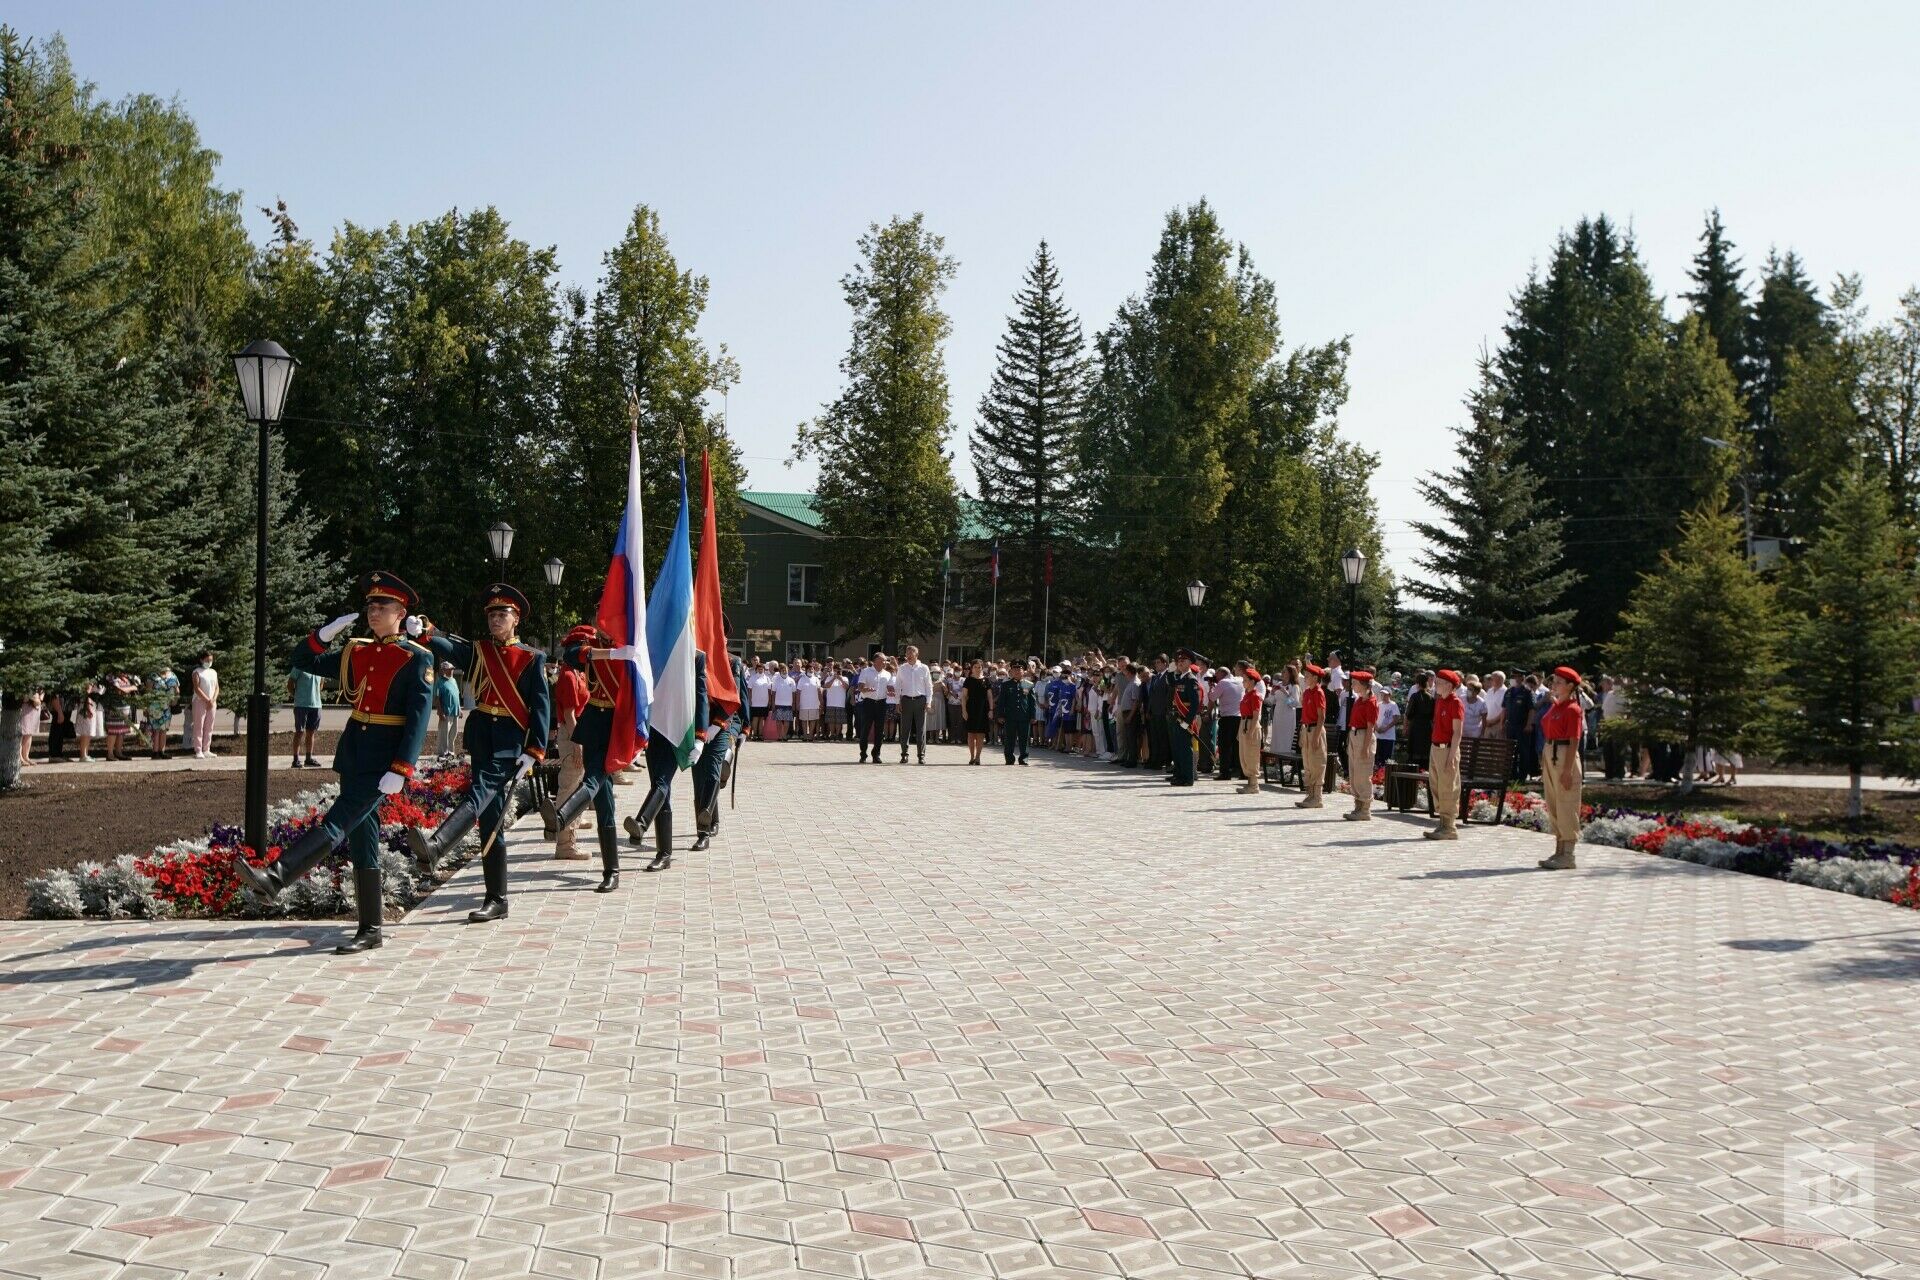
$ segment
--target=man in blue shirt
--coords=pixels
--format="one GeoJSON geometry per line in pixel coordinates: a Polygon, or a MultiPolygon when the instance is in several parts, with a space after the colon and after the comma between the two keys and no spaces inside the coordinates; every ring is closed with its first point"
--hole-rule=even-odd
{"type": "Polygon", "coordinates": [[[293,699],[294,729],[292,767],[320,768],[314,756],[315,737],[319,724],[325,678],[320,674],[295,667],[287,683],[293,699]],[[304,754],[301,748],[304,738],[304,754]]]}

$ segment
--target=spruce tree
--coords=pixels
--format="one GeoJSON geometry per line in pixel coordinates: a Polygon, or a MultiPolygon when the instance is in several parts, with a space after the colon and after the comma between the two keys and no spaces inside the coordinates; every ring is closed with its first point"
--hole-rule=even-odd
{"type": "Polygon", "coordinates": [[[1700,238],[1700,249],[1694,258],[1690,276],[1694,287],[1682,294],[1713,338],[1718,351],[1737,382],[1744,383],[1749,365],[1747,346],[1748,302],[1739,261],[1716,208],[1710,213],[1700,238]]]}
{"type": "Polygon", "coordinates": [[[1772,690],[1777,671],[1781,621],[1773,587],[1757,575],[1745,557],[1739,517],[1727,510],[1724,491],[1682,516],[1679,539],[1637,585],[1606,655],[1611,672],[1630,680],[1629,713],[1622,730],[1643,739],[1675,743],[1685,748],[1682,790],[1693,786],[1692,761],[1699,746],[1741,750],[1755,744],[1773,703],[1772,690]]]}
{"type": "Polygon", "coordinates": [[[1636,581],[1674,537],[1677,514],[1698,500],[1717,471],[1703,436],[1729,441],[1739,434],[1741,412],[1733,379],[1698,317],[1688,316],[1677,327],[1667,321],[1631,238],[1599,216],[1561,236],[1545,272],[1533,275],[1517,295],[1494,364],[1502,411],[1516,428],[1518,455],[1539,476],[1552,510],[1568,520],[1567,560],[1583,584],[1575,599],[1574,640],[1587,649],[1610,638],[1636,581]]]}
{"type": "MultiPolygon", "coordinates": [[[[1087,496],[1074,462],[1089,372],[1079,320],[1061,299],[1059,274],[1044,239],[1015,298],[1016,309],[999,344],[999,360],[969,447],[978,482],[981,521],[999,538],[1003,566],[999,595],[1000,610],[1009,618],[1024,618],[1027,624],[1026,653],[1041,654],[1047,623],[1046,563],[1051,551],[1070,555],[1083,526],[1087,496]]],[[[1073,600],[1056,591],[1051,598],[1058,617],[1077,617],[1073,600]]]]}
{"type": "Polygon", "coordinates": [[[1501,393],[1487,359],[1482,357],[1479,385],[1468,400],[1469,422],[1456,430],[1455,468],[1416,482],[1419,494],[1442,513],[1445,524],[1417,522],[1413,526],[1429,545],[1415,559],[1429,577],[1408,582],[1409,592],[1433,605],[1444,659],[1458,666],[1480,668],[1505,664],[1531,670],[1551,666],[1571,657],[1573,608],[1562,605],[1578,574],[1565,566],[1562,548],[1563,521],[1542,497],[1540,480],[1519,457],[1515,426],[1502,415],[1501,393]]]}
{"type": "Polygon", "coordinates": [[[1756,496],[1771,525],[1799,533],[1798,524],[1811,523],[1812,506],[1804,507],[1805,520],[1797,522],[1792,504],[1796,466],[1792,460],[1790,442],[1783,438],[1778,400],[1795,362],[1815,362],[1832,353],[1839,336],[1834,316],[1805,272],[1796,253],[1769,253],[1747,324],[1749,362],[1742,386],[1753,444],[1756,496]]]}
{"type": "Polygon", "coordinates": [[[958,497],[945,444],[951,430],[943,346],[952,326],[939,302],[957,266],[918,214],[871,226],[858,242],[861,261],[841,282],[853,315],[849,345],[840,365],[846,386],[820,417],[799,427],[793,458],[821,464],[815,497],[826,539],[822,605],[843,636],[877,631],[887,652],[895,651],[903,627],[924,628],[937,616],[941,551],[958,526],[958,497]]]}
{"type": "Polygon", "coordinates": [[[1916,719],[1910,707],[1920,666],[1920,621],[1916,621],[1916,587],[1912,555],[1903,545],[1884,485],[1856,465],[1824,490],[1819,531],[1789,580],[1788,597],[1796,612],[1790,627],[1790,679],[1800,705],[1784,722],[1780,735],[1784,759],[1845,767],[1849,776],[1848,818],[1857,819],[1862,813],[1861,777],[1867,768],[1914,773],[1916,719]]]}
{"type": "MultiPolygon", "coordinates": [[[[175,511],[180,416],[160,400],[151,364],[117,356],[123,315],[100,304],[100,284],[115,266],[86,252],[97,206],[86,180],[85,149],[75,129],[72,79],[8,28],[0,28],[0,457],[0,500],[8,507],[8,532],[0,538],[0,582],[17,585],[20,595],[8,597],[0,682],[8,707],[36,686],[69,687],[112,668],[145,672],[190,650],[198,636],[180,620],[180,600],[169,590],[171,563],[194,549],[178,541],[175,511]]],[[[15,722],[0,716],[0,731],[15,722]]]]}

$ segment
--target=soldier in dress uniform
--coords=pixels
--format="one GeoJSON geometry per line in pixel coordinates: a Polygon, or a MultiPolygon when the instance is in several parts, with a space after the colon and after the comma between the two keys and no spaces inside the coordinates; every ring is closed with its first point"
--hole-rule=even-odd
{"type": "Polygon", "coordinates": [[[604,878],[595,892],[610,893],[619,887],[619,850],[612,782],[606,768],[607,751],[612,737],[614,711],[631,677],[627,662],[616,660],[605,636],[592,625],[580,624],[571,629],[562,643],[562,663],[586,676],[588,702],[578,716],[572,737],[581,750],[584,775],[579,786],[555,806],[550,800],[542,806],[547,825],[557,831],[565,831],[590,802],[594,808],[604,878]]]}
{"type": "Polygon", "coordinates": [[[472,765],[469,795],[431,834],[411,828],[407,836],[422,869],[429,870],[472,829],[477,820],[483,847],[484,899],[481,907],[469,913],[469,923],[486,923],[506,917],[506,848],[498,836],[514,801],[515,782],[544,759],[550,733],[551,691],[545,676],[545,654],[519,640],[516,628],[529,609],[525,595],[505,582],[494,582],[480,596],[489,636],[476,642],[428,628],[424,638],[437,658],[465,671],[476,702],[462,737],[472,765]]]}
{"type": "Polygon", "coordinates": [[[1203,697],[1197,672],[1205,662],[1189,648],[1175,651],[1177,675],[1174,679],[1169,729],[1173,771],[1169,781],[1174,786],[1195,786],[1196,770],[1195,752],[1201,725],[1203,697]]]}
{"type": "MultiPolygon", "coordinates": [[[[644,844],[646,830],[651,826],[655,839],[654,854],[642,872],[655,872],[669,869],[672,863],[673,817],[671,806],[672,784],[680,769],[677,747],[662,734],[649,732],[645,756],[651,788],[639,811],[625,820],[625,828],[636,844],[644,844]]],[[[705,652],[697,649],[694,653],[694,724],[698,726],[691,769],[702,758],[709,727],[705,652]]]]}
{"type": "Polygon", "coordinates": [[[1579,673],[1570,666],[1556,667],[1549,678],[1553,702],[1541,720],[1545,750],[1541,768],[1544,797],[1555,842],[1555,853],[1537,864],[1543,869],[1575,869],[1575,850],[1581,831],[1580,818],[1582,771],[1580,745],[1585,727],[1585,716],[1578,697],[1582,681],[1579,673]]]}
{"type": "Polygon", "coordinates": [[[1372,693],[1373,673],[1368,670],[1356,670],[1349,676],[1353,693],[1348,715],[1347,752],[1350,785],[1355,806],[1343,818],[1353,821],[1369,821],[1373,796],[1372,785],[1379,709],[1372,693]]]}
{"type": "Polygon", "coordinates": [[[1309,662],[1303,672],[1304,685],[1299,708],[1299,742],[1302,760],[1302,784],[1306,794],[1303,799],[1295,803],[1296,808],[1322,808],[1326,774],[1327,756],[1326,728],[1327,696],[1321,686],[1326,674],[1325,668],[1309,662]]]}
{"type": "Polygon", "coordinates": [[[1465,706],[1458,693],[1463,679],[1456,670],[1442,669],[1435,673],[1433,717],[1429,763],[1429,790],[1437,820],[1436,828],[1423,833],[1425,839],[1458,840],[1457,825],[1460,802],[1460,745],[1464,731],[1465,706]]]}
{"type": "Polygon", "coordinates": [[[382,799],[403,790],[424,744],[431,714],[434,663],[430,651],[403,634],[418,623],[407,615],[418,604],[417,594],[394,574],[378,569],[362,577],[358,591],[373,639],[350,638],[337,648],[330,647],[361,615],[353,612],[336,618],[300,641],[289,661],[295,671],[334,679],[350,694],[354,708],[338,744],[334,767],[340,778],[340,793],[323,818],[273,863],[258,869],[237,855],[234,868],[248,888],[270,900],[345,839],[352,860],[358,928],[352,939],[335,949],[340,955],[380,948],[383,897],[379,863],[380,844],[377,811],[382,799]]]}
{"type": "MultiPolygon", "coordinates": [[[[691,768],[694,796],[697,837],[690,849],[696,851],[706,850],[719,826],[719,798],[730,777],[744,723],[744,710],[738,700],[731,707],[716,699],[708,698],[710,725],[706,729],[704,750],[691,768]]],[[[744,697],[746,682],[743,665],[738,657],[728,655],[735,689],[744,697]]],[[[728,630],[723,622],[723,635],[728,630]]]]}

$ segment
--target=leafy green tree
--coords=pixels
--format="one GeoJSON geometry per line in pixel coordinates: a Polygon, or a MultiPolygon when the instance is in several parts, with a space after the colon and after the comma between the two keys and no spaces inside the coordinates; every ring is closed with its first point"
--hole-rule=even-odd
{"type": "Polygon", "coordinates": [[[1857,398],[1869,445],[1892,500],[1894,515],[1910,528],[1920,521],[1920,289],[1910,288],[1900,298],[1900,312],[1890,321],[1867,330],[1861,341],[1860,362],[1861,374],[1857,398]]]}
{"type": "MultiPolygon", "coordinates": [[[[1061,299],[1059,273],[1044,239],[1015,298],[1016,312],[1000,342],[998,366],[980,408],[980,420],[969,446],[978,481],[980,519],[1000,538],[1003,569],[999,603],[1003,613],[1027,622],[1026,653],[1041,654],[1046,625],[1046,560],[1055,549],[1071,555],[1083,532],[1087,498],[1075,464],[1090,373],[1079,321],[1061,299]]],[[[1078,618],[1075,600],[1054,592],[1055,617],[1078,618]]]]}
{"type": "Polygon", "coordinates": [[[1847,768],[1849,777],[1848,818],[1858,819],[1862,812],[1861,777],[1868,767],[1914,774],[1917,721],[1910,704],[1920,666],[1920,632],[1912,557],[1901,537],[1884,484],[1857,465],[1824,490],[1819,531],[1789,580],[1788,599],[1797,611],[1790,625],[1789,674],[1798,705],[1780,733],[1785,759],[1847,768]]]}
{"type": "Polygon", "coordinates": [[[1562,549],[1564,523],[1542,498],[1540,480],[1518,456],[1518,429],[1502,415],[1501,395],[1488,360],[1482,358],[1479,385],[1468,400],[1469,422],[1457,430],[1456,467],[1417,482],[1418,493],[1443,514],[1445,524],[1416,522],[1413,527],[1428,543],[1416,560],[1430,578],[1409,582],[1409,592],[1435,606],[1434,622],[1447,660],[1476,668],[1507,663],[1538,670],[1566,660],[1574,646],[1569,627],[1575,612],[1563,604],[1578,575],[1566,566],[1562,549]]]}
{"type": "Polygon", "coordinates": [[[1734,439],[1742,417],[1732,377],[1698,316],[1688,316],[1677,326],[1668,323],[1631,239],[1599,216],[1560,236],[1545,273],[1534,273],[1516,296],[1494,367],[1502,412],[1517,430],[1518,456],[1539,477],[1552,510],[1567,521],[1566,558],[1583,585],[1575,600],[1574,640],[1584,648],[1602,644],[1610,637],[1633,586],[1673,537],[1678,514],[1699,498],[1720,470],[1703,438],[1734,439]]]}
{"type": "Polygon", "coordinates": [[[1346,341],[1295,349],[1282,359],[1272,283],[1256,271],[1249,255],[1227,239],[1213,210],[1205,201],[1169,214],[1142,294],[1128,299],[1097,342],[1098,364],[1079,461],[1092,498],[1080,596],[1089,602],[1095,636],[1109,649],[1142,652],[1186,638],[1218,655],[1297,653],[1304,644],[1344,643],[1346,607],[1337,561],[1346,546],[1361,546],[1371,562],[1365,597],[1369,615],[1384,593],[1377,526],[1367,484],[1377,460],[1337,436],[1336,413],[1346,397],[1346,341]],[[1185,585],[1196,577],[1209,584],[1205,607],[1196,614],[1187,603],[1185,585]]]}
{"type": "Polygon", "coordinates": [[[707,278],[678,266],[654,210],[642,204],[635,209],[620,243],[604,256],[602,276],[591,299],[576,291],[565,297],[559,373],[559,428],[545,462],[545,500],[569,515],[535,528],[529,546],[537,560],[556,553],[573,569],[563,583],[567,617],[592,613],[626,500],[629,410],[634,411],[641,460],[648,582],[665,552],[678,509],[677,464],[684,448],[688,458],[693,527],[699,528],[699,455],[706,448],[712,457],[723,578],[738,583],[744,571],[738,493],[743,466],[722,419],[707,406],[739,379],[737,366],[723,345],[710,351],[698,332],[710,292],[707,278]]]}
{"type": "Polygon", "coordinates": [[[958,524],[958,498],[945,445],[951,430],[943,346],[951,328],[939,301],[957,267],[940,237],[927,230],[921,213],[871,226],[858,242],[861,261],[841,282],[853,315],[851,339],[840,366],[847,385],[820,417],[799,427],[794,459],[816,459],[821,469],[815,495],[826,541],[822,605],[844,635],[878,630],[884,649],[894,651],[903,625],[917,629],[930,625],[937,611],[940,553],[958,524]]]}
{"type": "Polygon", "coordinates": [[[1630,712],[1617,728],[1638,738],[1677,743],[1685,749],[1682,790],[1691,789],[1694,753],[1703,745],[1735,750],[1753,746],[1771,705],[1782,624],[1773,586],[1758,576],[1745,557],[1739,518],[1727,510],[1724,491],[1682,517],[1679,539],[1637,585],[1606,654],[1610,670],[1631,680],[1630,712]]]}
{"type": "Polygon", "coordinates": [[[1749,305],[1739,262],[1717,208],[1710,213],[1700,238],[1700,249],[1694,258],[1690,278],[1694,286],[1683,295],[1712,337],[1721,357],[1738,382],[1744,378],[1749,366],[1747,329],[1749,305]]]}
{"type": "MultiPolygon", "coordinates": [[[[322,258],[284,220],[258,271],[261,284],[250,328],[275,335],[302,363],[284,433],[289,461],[325,516],[320,550],[353,572],[382,563],[407,577],[438,621],[474,626],[473,597],[494,572],[485,531],[497,519],[531,531],[540,513],[540,486],[555,423],[560,319],[553,252],[514,238],[501,214],[490,208],[446,214],[406,227],[344,225],[322,258]]],[[[516,542],[508,575],[538,591],[538,539],[516,542]]]]}

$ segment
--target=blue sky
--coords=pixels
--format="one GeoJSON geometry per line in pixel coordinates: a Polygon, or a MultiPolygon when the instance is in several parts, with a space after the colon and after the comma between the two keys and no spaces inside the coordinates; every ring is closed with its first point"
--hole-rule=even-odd
{"type": "Polygon", "coordinates": [[[1410,568],[1418,475],[1449,462],[1447,441],[1481,345],[1496,342],[1509,297],[1561,228],[1598,211],[1630,224],[1672,310],[1705,212],[1717,204],[1750,267],[1773,245],[1798,249],[1816,279],[1860,271],[1876,314],[1920,278],[1920,114],[1911,95],[1920,6],[1901,4],[1330,5],[1236,4],[703,5],[442,3],[291,5],[13,1],[6,20],[29,34],[65,33],[78,69],[111,96],[144,91],[180,97],[224,159],[221,178],[257,204],[285,196],[304,231],[321,239],[341,221],[415,220],[458,206],[496,203],[525,239],[557,247],[566,282],[590,283],[637,201],[655,205],[681,263],[711,278],[706,337],[729,346],[744,370],[728,406],[756,487],[806,488],[811,470],[784,466],[796,424],[835,394],[847,316],[837,285],[868,222],[921,210],[961,265],[949,297],[956,474],[972,487],[964,445],[1014,290],[1039,238],[1049,239],[1090,338],[1141,283],[1166,211],[1205,195],[1275,283],[1287,343],[1353,338],[1345,433],[1383,455],[1374,487],[1395,567],[1410,568]]]}

